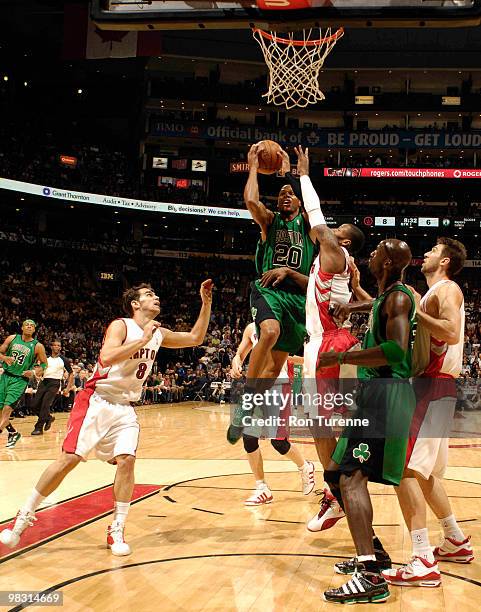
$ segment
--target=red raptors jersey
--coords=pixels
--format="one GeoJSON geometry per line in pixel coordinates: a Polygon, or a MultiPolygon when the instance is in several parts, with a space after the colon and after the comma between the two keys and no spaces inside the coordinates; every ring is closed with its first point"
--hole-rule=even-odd
{"type": "Polygon", "coordinates": [[[343,272],[339,274],[335,274],[323,272],[320,267],[320,255],[317,256],[312,266],[309,278],[306,303],[306,328],[310,337],[321,336],[325,331],[334,330],[339,327],[329,312],[329,308],[330,304],[347,303],[351,300],[351,292],[349,288],[349,284],[351,276],[349,260],[349,253],[345,248],[341,247],[345,256],[345,267],[343,272]]]}

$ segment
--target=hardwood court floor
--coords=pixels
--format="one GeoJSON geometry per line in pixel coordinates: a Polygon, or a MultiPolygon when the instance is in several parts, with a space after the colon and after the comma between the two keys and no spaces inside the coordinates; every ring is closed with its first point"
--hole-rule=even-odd
{"type": "MultiPolygon", "coordinates": [[[[109,516],[114,468],[93,459],[80,465],[64,482],[37,514],[38,522],[28,532],[32,537],[24,553],[0,546],[0,591],[25,590],[42,591],[54,587],[64,592],[64,611],[184,610],[239,611],[329,610],[334,608],[320,598],[324,589],[342,584],[345,578],[334,573],[333,563],[352,556],[353,548],[345,520],[326,532],[314,535],[306,531],[305,522],[318,510],[318,495],[302,496],[296,467],[275,453],[268,442],[262,442],[267,479],[274,494],[273,504],[249,510],[242,505],[254,484],[240,443],[232,448],[224,439],[229,419],[227,408],[192,402],[140,408],[141,435],[135,476],[138,484],[155,486],[138,488],[127,526],[127,538],[134,552],[128,557],[113,557],[104,545],[109,516]]],[[[59,415],[51,430],[41,438],[30,436],[34,418],[16,421],[24,436],[13,450],[0,449],[0,523],[12,518],[46,465],[57,456],[66,427],[66,415],[59,415]]],[[[381,608],[386,611],[478,610],[481,596],[481,568],[479,557],[470,565],[442,564],[443,584],[438,589],[391,588],[391,598],[381,608]]],[[[481,538],[481,439],[453,439],[446,484],[455,512],[466,532],[472,535],[476,552],[481,538]]],[[[396,563],[409,559],[410,543],[392,487],[372,485],[375,528],[396,563]]],[[[431,514],[429,524],[432,543],[437,543],[439,527],[431,514]]],[[[301,448],[307,458],[315,459],[315,448],[305,440],[301,448]]],[[[318,472],[317,484],[322,489],[322,475],[318,472]]],[[[369,611],[374,605],[363,605],[362,610],[369,611]]],[[[11,605],[0,609],[18,609],[11,605]]]]}

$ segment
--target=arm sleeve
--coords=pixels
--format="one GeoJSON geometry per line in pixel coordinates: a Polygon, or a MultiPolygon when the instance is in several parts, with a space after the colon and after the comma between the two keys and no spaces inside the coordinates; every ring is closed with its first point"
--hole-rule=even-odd
{"type": "Polygon", "coordinates": [[[304,202],[304,208],[307,212],[311,228],[321,225],[325,225],[326,223],[320,205],[320,200],[318,195],[312,184],[310,177],[307,175],[303,175],[300,180],[304,202]]]}

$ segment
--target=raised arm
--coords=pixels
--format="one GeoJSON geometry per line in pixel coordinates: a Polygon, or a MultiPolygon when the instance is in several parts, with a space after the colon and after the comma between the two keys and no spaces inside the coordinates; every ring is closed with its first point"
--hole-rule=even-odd
{"type": "Polygon", "coordinates": [[[247,356],[254,346],[251,340],[252,333],[255,329],[255,323],[249,323],[244,330],[242,339],[232,360],[231,367],[231,374],[233,378],[238,379],[242,377],[242,366],[247,356]]]}
{"type": "Polygon", "coordinates": [[[251,146],[248,154],[249,174],[247,182],[244,191],[244,200],[249,211],[254,221],[258,224],[261,229],[262,235],[262,240],[266,239],[268,229],[271,224],[274,217],[274,213],[266,208],[260,201],[257,175],[257,171],[259,166],[258,155],[262,149],[262,145],[256,144],[251,146]]]}
{"type": "Polygon", "coordinates": [[[440,287],[437,294],[427,299],[438,299],[439,303],[438,315],[437,319],[417,308],[417,319],[430,333],[435,339],[446,342],[449,345],[454,345],[458,343],[461,329],[461,319],[460,308],[463,301],[463,296],[458,286],[454,283],[446,283],[440,287]]]}
{"type": "Polygon", "coordinates": [[[294,148],[298,157],[298,169],[300,176],[300,180],[304,207],[308,216],[309,222],[311,229],[311,238],[320,242],[320,256],[322,269],[327,272],[336,272],[345,267],[345,257],[343,252],[334,233],[327,225],[321,209],[319,197],[313,186],[309,176],[309,163],[308,148],[304,152],[301,146],[294,148]]]}
{"type": "Polygon", "coordinates": [[[175,332],[161,327],[163,338],[162,343],[162,347],[167,348],[183,348],[201,345],[205,338],[210,319],[212,300],[212,295],[213,283],[210,278],[201,284],[200,293],[202,301],[201,309],[197,320],[190,332],[175,332]]]}
{"type": "Polygon", "coordinates": [[[356,265],[353,257],[350,258],[351,278],[351,287],[354,294],[356,298],[359,302],[368,302],[373,300],[372,296],[363,289],[360,284],[360,271],[356,265]]]}

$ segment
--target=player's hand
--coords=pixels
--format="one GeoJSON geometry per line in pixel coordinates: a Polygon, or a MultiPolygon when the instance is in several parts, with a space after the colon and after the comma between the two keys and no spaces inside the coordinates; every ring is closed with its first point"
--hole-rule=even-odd
{"type": "Polygon", "coordinates": [[[302,148],[302,146],[298,145],[300,146],[294,148],[295,151],[298,157],[298,162],[297,166],[298,172],[300,176],[309,175],[309,157],[308,148],[305,149],[305,152],[302,148]]]}
{"type": "Polygon", "coordinates": [[[212,302],[212,292],[214,285],[212,279],[206,279],[201,285],[200,290],[200,294],[202,301],[204,305],[210,305],[212,302]]]}
{"type": "Polygon", "coordinates": [[[278,267],[280,268],[275,268],[264,273],[260,281],[260,285],[263,287],[268,287],[270,286],[275,287],[279,285],[288,275],[290,270],[288,267],[278,267]]]}
{"type": "Polygon", "coordinates": [[[11,356],[4,356],[2,360],[6,365],[10,366],[15,362],[15,358],[11,356]]]}
{"type": "Polygon", "coordinates": [[[233,378],[236,379],[240,379],[242,376],[242,362],[240,357],[237,353],[232,360],[230,373],[233,378]]]}
{"type": "Polygon", "coordinates": [[[70,394],[70,390],[65,389],[62,391],[62,395],[66,397],[68,397],[70,394]]]}
{"type": "Polygon", "coordinates": [[[161,323],[157,321],[153,320],[151,320],[144,327],[142,340],[144,341],[144,345],[146,344],[152,339],[153,335],[157,329],[161,327],[161,323]]]}
{"type": "Polygon", "coordinates": [[[254,168],[257,170],[259,166],[259,162],[258,155],[265,147],[261,144],[258,143],[251,146],[248,153],[247,159],[249,166],[249,170],[254,168]]]}
{"type": "Polygon", "coordinates": [[[329,307],[329,313],[338,324],[342,324],[349,317],[350,313],[350,309],[348,304],[343,304],[337,303],[339,304],[331,304],[329,307]]]}
{"type": "Polygon", "coordinates": [[[27,370],[22,373],[22,376],[26,378],[30,378],[32,375],[33,377],[34,371],[32,370],[27,370]]]}
{"type": "Polygon", "coordinates": [[[354,291],[360,287],[360,272],[357,266],[353,257],[349,257],[349,261],[351,273],[351,287],[354,291]]]}
{"type": "Polygon", "coordinates": [[[282,159],[281,168],[279,172],[280,175],[283,176],[288,172],[290,172],[291,168],[290,159],[288,153],[283,149],[280,150],[282,151],[278,152],[277,153],[277,157],[278,156],[282,159]]]}
{"type": "Polygon", "coordinates": [[[316,369],[321,369],[331,367],[338,363],[338,357],[339,353],[332,350],[332,351],[321,353],[319,353],[316,366],[316,369]]]}

